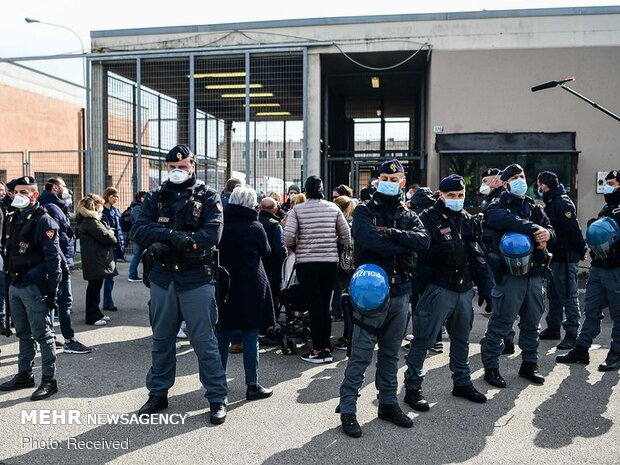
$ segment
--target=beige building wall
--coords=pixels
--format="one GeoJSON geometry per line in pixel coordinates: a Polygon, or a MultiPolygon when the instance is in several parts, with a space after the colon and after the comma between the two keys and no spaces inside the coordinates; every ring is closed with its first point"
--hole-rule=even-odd
{"type": "MultiPolygon", "coordinates": [[[[603,204],[603,195],[596,193],[596,172],[620,168],[620,124],[616,121],[560,88],[550,89],[532,93],[530,89],[533,85],[574,75],[578,79],[570,87],[615,112],[620,114],[620,47],[583,47],[571,48],[515,50],[435,51],[430,64],[427,147],[429,155],[429,182],[431,187],[436,187],[439,180],[439,158],[434,149],[435,137],[433,126],[443,126],[443,133],[492,132],[553,132],[568,131],[576,133],[576,149],[580,151],[578,166],[578,206],[580,223],[584,226],[589,218],[594,217],[603,204]]],[[[535,173],[526,173],[529,183],[535,182],[535,173]]]]}

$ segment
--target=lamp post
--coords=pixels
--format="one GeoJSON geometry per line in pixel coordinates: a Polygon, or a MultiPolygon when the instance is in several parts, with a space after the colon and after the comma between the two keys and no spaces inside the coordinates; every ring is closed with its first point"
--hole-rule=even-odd
{"type": "Polygon", "coordinates": [[[32,18],[26,17],[24,19],[26,23],[31,24],[37,23],[59,28],[66,30],[73,34],[79,41],[81,49],[81,54],[83,73],[83,86],[85,90],[86,109],[86,127],[85,148],[85,172],[84,187],[87,193],[91,190],[92,184],[92,173],[90,155],[90,90],[86,60],[86,51],[82,40],[75,30],[63,25],[47,22],[32,18]]]}

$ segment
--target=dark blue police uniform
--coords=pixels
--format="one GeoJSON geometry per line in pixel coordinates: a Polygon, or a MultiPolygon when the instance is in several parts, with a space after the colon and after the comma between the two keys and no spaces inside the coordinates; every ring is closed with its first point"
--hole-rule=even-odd
{"type": "MultiPolygon", "coordinates": [[[[55,373],[56,354],[51,310],[56,307],[56,295],[61,276],[61,252],[59,247],[58,226],[39,203],[34,204],[22,209],[17,209],[9,214],[3,240],[7,258],[6,271],[10,284],[8,298],[17,336],[19,340],[18,373],[13,379],[0,385],[0,390],[11,390],[34,386],[33,370],[37,342],[41,352],[42,383],[32,396],[30,400],[40,400],[57,392],[55,373]]],[[[36,185],[34,178],[27,176],[16,180],[16,185],[36,185]]]]}
{"type": "MultiPolygon", "coordinates": [[[[222,208],[218,194],[191,175],[185,182],[176,185],[169,180],[147,195],[132,224],[131,236],[153,261],[148,278],[150,282],[150,316],[153,333],[152,344],[152,366],[147,375],[146,384],[151,396],[158,398],[157,405],[168,405],[164,400],[175,379],[176,356],[175,349],[176,336],[182,321],[186,321],[189,338],[198,359],[200,380],[206,391],[205,395],[211,404],[212,422],[214,408],[226,408],[227,386],[214,329],[217,319],[212,251],[220,240],[223,225],[222,208]]],[[[177,146],[170,151],[166,161],[179,161],[193,156],[186,146],[177,146]]],[[[145,405],[140,413],[150,413],[162,409],[151,410],[145,405]]]]}

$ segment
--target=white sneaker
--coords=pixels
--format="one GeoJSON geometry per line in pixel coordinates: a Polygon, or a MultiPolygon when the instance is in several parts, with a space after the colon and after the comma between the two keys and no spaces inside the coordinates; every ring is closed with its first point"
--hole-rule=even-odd
{"type": "Polygon", "coordinates": [[[413,334],[409,334],[405,336],[405,340],[410,341],[412,341],[414,338],[413,334]]]}
{"type": "Polygon", "coordinates": [[[102,319],[107,322],[108,321],[110,321],[110,316],[105,315],[102,319]]]}
{"type": "MultiPolygon", "coordinates": [[[[106,320],[102,318],[103,319],[98,320],[92,324],[95,326],[102,326],[107,324],[107,322],[106,320]]],[[[109,317],[108,318],[109,320],[109,317]]]]}
{"type": "Polygon", "coordinates": [[[187,334],[183,331],[183,328],[180,328],[178,333],[176,337],[179,339],[188,339],[188,338],[187,334]]]}

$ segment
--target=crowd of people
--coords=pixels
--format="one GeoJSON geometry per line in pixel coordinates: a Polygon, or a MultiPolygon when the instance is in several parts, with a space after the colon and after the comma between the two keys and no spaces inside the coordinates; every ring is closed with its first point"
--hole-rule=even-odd
{"type": "MultiPolygon", "coordinates": [[[[177,337],[188,337],[196,354],[201,382],[210,405],[210,422],[221,425],[227,416],[227,369],[229,353],[243,352],[247,401],[269,398],[273,391],[259,383],[259,344],[266,341],[267,330],[277,324],[281,302],[282,264],[292,258],[308,316],[310,348],[300,359],[311,364],[333,363],[332,349],[348,350],[338,406],[343,432],[354,438],[363,434],[355,413],[366,370],[377,351],[378,417],[401,427],[410,428],[414,421],[401,409],[397,397],[399,352],[408,339],[404,402],[421,413],[431,408],[422,391],[425,359],[429,350],[442,351],[442,332],[448,333],[454,396],[483,404],[487,399],[472,383],[468,359],[474,295],[490,317],[481,345],[485,382],[500,389],[508,385],[500,372],[501,355],[515,353],[514,321],[519,320],[518,342],[523,360],[518,375],[537,385],[546,381],[538,369],[539,339],[560,340],[558,362],[588,364],[590,344],[599,333],[603,309],[608,306],[614,323],[611,348],[599,371],[620,369],[620,171],[610,171],[604,182],[605,206],[583,234],[574,205],[556,174],[545,170],[535,177],[541,204],[529,197],[526,173],[520,165],[485,169],[480,176],[481,212],[472,214],[465,211],[466,182],[458,173],[444,177],[436,190],[417,185],[407,187],[403,165],[396,159],[381,163],[373,181],[355,197],[352,189],[343,184],[334,188],[328,201],[321,178],[308,176],[302,189],[292,184],[283,199],[276,191],[259,199],[256,192],[236,178],[228,180],[221,195],[196,178],[194,155],[186,145],[178,145],[167,154],[168,180],[152,192],[138,192],[132,205],[123,214],[118,208],[118,191],[112,187],[79,200],[76,208],[77,234],[70,227],[68,207],[72,195],[61,177],[50,178],[40,194],[34,178],[27,176],[8,182],[1,204],[4,275],[9,293],[0,300],[8,304],[19,342],[18,374],[0,385],[2,392],[36,386],[32,370],[37,343],[41,351],[42,381],[30,399],[43,400],[57,392],[56,349],[60,344],[68,354],[92,351],[77,340],[71,325],[71,274],[76,236],[80,241],[83,278],[88,282],[85,299],[85,324],[103,326],[117,309],[113,300],[114,278],[128,241],[135,243],[127,280],[146,283],[150,291],[149,314],[152,331],[152,365],[145,380],[149,395],[139,414],[153,414],[168,408],[168,390],[174,385],[177,337]],[[585,319],[581,328],[577,281],[578,263],[585,259],[589,248],[592,261],[586,289],[585,319]],[[344,319],[343,335],[332,344],[332,320],[344,319]],[[547,328],[540,333],[540,321],[545,311],[543,285],[548,289],[547,328]],[[54,333],[53,318],[56,311],[64,342],[54,333]],[[137,267],[142,259],[143,277],[137,267]]],[[[3,332],[12,331],[5,311],[0,311],[3,332]]]]}

